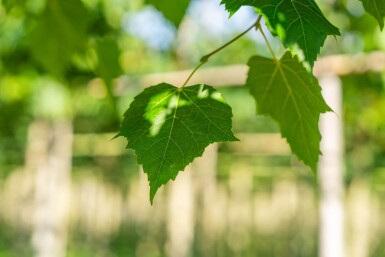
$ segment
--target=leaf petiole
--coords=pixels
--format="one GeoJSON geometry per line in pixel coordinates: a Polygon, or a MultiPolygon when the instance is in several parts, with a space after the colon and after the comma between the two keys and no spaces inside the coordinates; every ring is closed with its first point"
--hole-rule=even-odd
{"type": "Polygon", "coordinates": [[[183,88],[188,82],[198,69],[202,66],[207,62],[207,60],[203,62],[201,61],[195,68],[188,77],[184,83],[181,88],[183,88]]]}
{"type": "Polygon", "coordinates": [[[276,61],[278,60],[275,55],[269,42],[268,41],[268,40],[261,26],[260,25],[259,23],[257,26],[257,28],[261,33],[267,46],[268,46],[268,48],[274,60],[276,61]]]}
{"type": "Polygon", "coordinates": [[[182,88],[187,85],[187,84],[191,78],[200,67],[204,65],[208,61],[210,57],[228,46],[240,38],[248,32],[255,27],[256,28],[258,29],[260,27],[260,23],[262,16],[260,14],[256,22],[255,23],[240,34],[234,38],[218,48],[208,54],[205,55],[201,57],[200,62],[196,67],[191,73],[188,77],[184,83],[181,87],[182,88]]]}

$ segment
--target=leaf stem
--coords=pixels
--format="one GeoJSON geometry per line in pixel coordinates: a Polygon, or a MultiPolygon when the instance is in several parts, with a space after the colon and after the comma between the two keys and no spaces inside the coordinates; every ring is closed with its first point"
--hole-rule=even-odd
{"type": "Polygon", "coordinates": [[[195,68],[188,77],[184,83],[181,88],[182,88],[187,85],[188,82],[198,69],[206,63],[207,62],[203,62],[201,61],[195,68]]]}
{"type": "Polygon", "coordinates": [[[261,15],[260,15],[255,23],[253,23],[253,25],[248,28],[243,32],[231,40],[215,50],[208,54],[204,56],[199,60],[204,63],[207,62],[210,57],[234,42],[240,38],[248,32],[253,28],[255,27],[258,28],[259,26],[260,21],[262,17],[261,15]]]}
{"type": "Polygon", "coordinates": [[[188,77],[184,83],[181,87],[182,88],[187,85],[187,84],[191,78],[200,67],[204,65],[208,61],[210,57],[228,46],[240,38],[248,32],[255,27],[255,28],[259,28],[260,27],[260,23],[262,16],[260,14],[256,22],[255,23],[240,34],[234,38],[218,48],[211,52],[201,57],[200,62],[196,67],[191,73],[188,77]]]}
{"type": "Polygon", "coordinates": [[[268,48],[272,56],[275,61],[277,60],[277,58],[274,53],[270,44],[268,41],[268,40],[261,26],[260,25],[259,23],[257,26],[257,28],[261,33],[267,46],[268,46],[268,48]]]}

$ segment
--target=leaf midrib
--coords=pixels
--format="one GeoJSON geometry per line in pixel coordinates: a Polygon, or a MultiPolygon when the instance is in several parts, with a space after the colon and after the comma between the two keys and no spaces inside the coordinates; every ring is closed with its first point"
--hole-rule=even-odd
{"type": "Polygon", "coordinates": [[[177,90],[178,92],[177,101],[175,109],[172,120],[172,122],[169,135],[168,134],[168,138],[163,156],[157,172],[155,181],[155,185],[158,189],[158,182],[160,174],[168,149],[170,142],[171,141],[172,141],[171,137],[174,127],[176,116],[177,111],[179,107],[179,105],[180,95],[181,91],[177,90]]]}

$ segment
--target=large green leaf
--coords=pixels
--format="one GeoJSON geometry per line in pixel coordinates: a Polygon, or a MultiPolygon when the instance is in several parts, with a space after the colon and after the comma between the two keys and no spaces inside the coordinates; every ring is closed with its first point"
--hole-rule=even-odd
{"type": "Polygon", "coordinates": [[[306,69],[299,63],[297,58],[291,56],[290,52],[288,52],[279,60],[273,60],[258,56],[252,57],[249,61],[249,71],[246,85],[255,99],[258,107],[258,113],[268,115],[275,119],[280,125],[282,136],[286,138],[292,150],[298,157],[302,161],[316,171],[316,166],[320,152],[319,148],[319,144],[321,137],[318,127],[320,114],[325,112],[330,111],[321,94],[321,89],[316,78],[307,73],[306,69]]]}
{"type": "Polygon", "coordinates": [[[117,136],[123,136],[127,138],[128,142],[127,148],[131,148],[135,150],[139,164],[143,164],[144,173],[147,173],[150,184],[150,201],[152,202],[156,192],[160,186],[166,184],[170,179],[174,180],[179,171],[183,170],[195,157],[201,156],[205,148],[211,143],[223,141],[237,141],[232,132],[232,110],[224,101],[220,93],[210,86],[204,85],[196,85],[183,88],[179,88],[163,83],[146,89],[136,97],[125,114],[121,129],[117,136]]]}
{"type": "Polygon", "coordinates": [[[264,15],[265,19],[270,31],[275,35],[278,35],[284,46],[290,49],[294,55],[296,54],[312,68],[322,45],[328,35],[340,35],[339,30],[326,19],[314,0],[226,0],[222,0],[226,7],[231,13],[235,11],[241,6],[246,5],[250,5],[255,7],[257,11],[264,15]]]}
{"type": "Polygon", "coordinates": [[[28,46],[35,60],[41,64],[47,71],[57,75],[61,75],[68,65],[74,53],[83,48],[87,40],[87,27],[91,17],[87,10],[83,5],[81,0],[49,0],[46,4],[46,9],[38,18],[38,22],[28,36],[27,41],[28,46]]]}
{"type": "Polygon", "coordinates": [[[146,4],[151,4],[157,8],[164,16],[166,18],[172,22],[176,27],[178,27],[184,16],[189,5],[190,1],[191,0],[146,0],[146,4]]]}
{"type": "Polygon", "coordinates": [[[382,30],[384,26],[385,8],[385,1],[383,0],[361,0],[366,11],[372,15],[378,22],[380,26],[381,30],[382,30]]]}

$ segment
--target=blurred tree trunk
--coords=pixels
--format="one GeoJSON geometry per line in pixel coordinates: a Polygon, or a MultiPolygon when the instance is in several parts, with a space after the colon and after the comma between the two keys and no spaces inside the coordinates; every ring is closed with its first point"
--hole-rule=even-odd
{"type": "Polygon", "coordinates": [[[34,205],[33,218],[32,245],[35,257],[65,257],[66,253],[68,216],[69,212],[70,186],[70,178],[72,154],[72,125],[68,122],[50,124],[43,121],[36,121],[30,126],[26,154],[26,169],[34,174],[34,205]]]}

